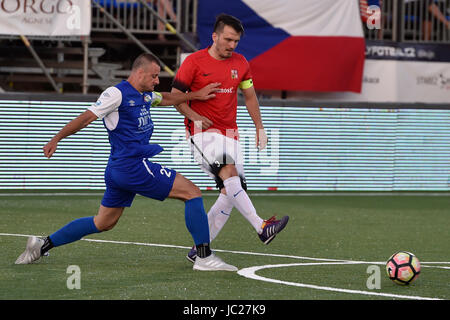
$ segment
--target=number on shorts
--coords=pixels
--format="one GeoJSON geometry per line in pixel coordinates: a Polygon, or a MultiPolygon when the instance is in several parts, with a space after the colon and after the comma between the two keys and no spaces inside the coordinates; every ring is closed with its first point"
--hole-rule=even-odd
{"type": "Polygon", "coordinates": [[[171,171],[166,170],[166,169],[163,165],[162,168],[160,170],[160,174],[163,175],[165,174],[169,179],[171,175],[171,171]]]}

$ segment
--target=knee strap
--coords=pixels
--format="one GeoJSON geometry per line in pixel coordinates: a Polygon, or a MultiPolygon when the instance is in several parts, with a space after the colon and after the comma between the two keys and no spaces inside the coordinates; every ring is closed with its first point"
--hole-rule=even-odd
{"type": "MultiPolygon", "coordinates": [[[[224,188],[223,180],[220,178],[219,174],[223,167],[227,165],[228,164],[235,164],[235,162],[233,158],[227,154],[223,154],[223,155],[217,158],[216,159],[213,163],[214,164],[210,164],[211,172],[214,174],[215,178],[216,186],[219,190],[219,191],[224,188]]],[[[247,186],[245,178],[241,176],[239,176],[241,181],[242,188],[246,191],[247,190],[247,186]]]]}

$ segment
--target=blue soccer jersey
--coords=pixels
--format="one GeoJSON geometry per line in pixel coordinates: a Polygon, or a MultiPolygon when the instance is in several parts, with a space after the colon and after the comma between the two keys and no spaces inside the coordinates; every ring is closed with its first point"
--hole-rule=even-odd
{"type": "Polygon", "coordinates": [[[154,127],[150,112],[151,107],[157,105],[161,102],[162,98],[161,94],[154,92],[147,92],[141,93],[131,86],[129,82],[124,80],[119,84],[113,87],[110,87],[102,93],[96,103],[88,108],[92,112],[102,119],[108,132],[111,149],[109,164],[116,166],[127,165],[130,158],[149,158],[163,151],[162,147],[156,144],[148,144],[152,135],[154,127]]]}
{"type": "Polygon", "coordinates": [[[155,127],[151,118],[150,108],[161,103],[162,95],[156,92],[138,92],[129,82],[124,80],[116,86],[107,88],[100,96],[96,103],[88,108],[102,120],[108,133],[111,151],[105,174],[106,191],[101,204],[107,207],[115,207],[130,206],[136,193],[159,200],[164,200],[168,195],[172,187],[176,174],[174,170],[166,168],[147,159],[159,154],[163,149],[160,145],[149,142],[155,127]]]}

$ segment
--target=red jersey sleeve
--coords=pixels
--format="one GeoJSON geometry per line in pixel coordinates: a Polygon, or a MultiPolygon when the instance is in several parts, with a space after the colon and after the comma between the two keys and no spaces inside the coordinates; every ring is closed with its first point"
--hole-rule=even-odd
{"type": "Polygon", "coordinates": [[[196,66],[193,60],[189,55],[182,64],[177,72],[175,77],[172,83],[172,87],[177,89],[183,92],[190,91],[191,86],[194,79],[195,72],[196,66]]]}

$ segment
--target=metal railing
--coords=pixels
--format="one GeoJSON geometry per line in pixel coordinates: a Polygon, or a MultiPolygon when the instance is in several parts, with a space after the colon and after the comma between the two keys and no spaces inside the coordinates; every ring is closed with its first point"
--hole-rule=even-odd
{"type": "Polygon", "coordinates": [[[450,42],[450,1],[446,0],[440,0],[436,1],[402,1],[401,11],[403,19],[403,31],[401,35],[400,41],[434,42],[450,42]]]}
{"type": "Polygon", "coordinates": [[[386,40],[406,42],[431,42],[450,43],[450,0],[382,0],[380,8],[381,14],[381,19],[379,28],[370,28],[367,24],[364,29],[366,39],[375,40],[386,40]]]}
{"type": "MultiPolygon", "coordinates": [[[[196,33],[196,27],[197,5],[198,0],[160,0],[146,1],[147,5],[153,9],[153,12],[138,0],[92,0],[99,4],[110,14],[116,19],[131,33],[152,34],[172,34],[155,15],[155,12],[164,18],[173,26],[177,33],[196,33]]],[[[107,32],[123,32],[93,4],[92,9],[92,31],[107,32]]]]}

